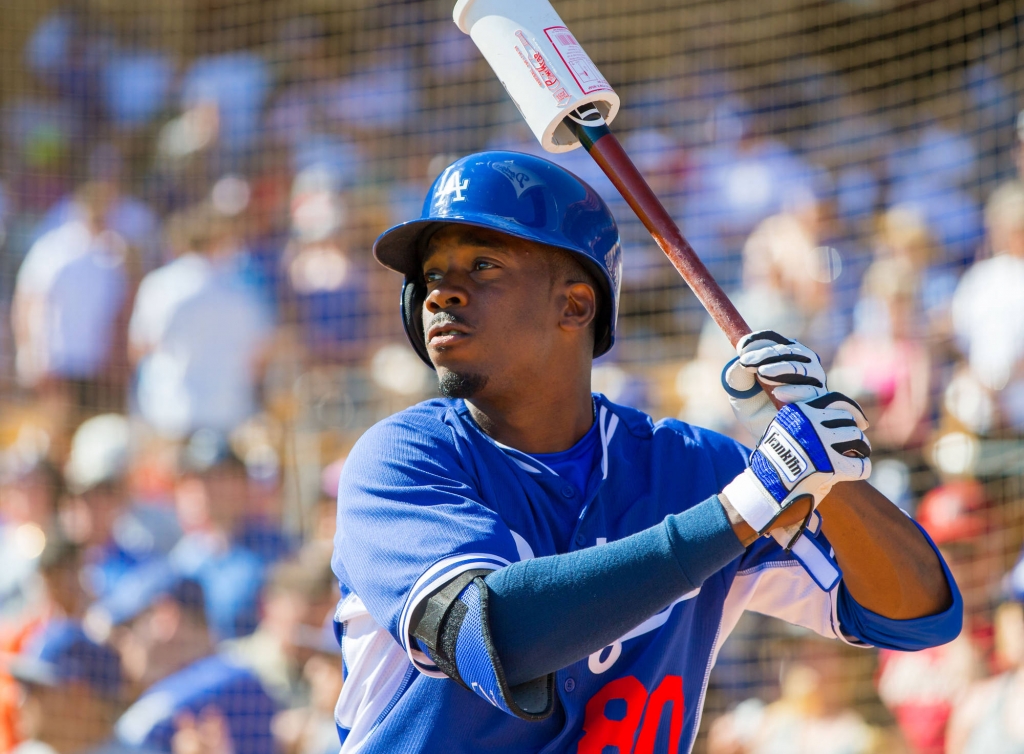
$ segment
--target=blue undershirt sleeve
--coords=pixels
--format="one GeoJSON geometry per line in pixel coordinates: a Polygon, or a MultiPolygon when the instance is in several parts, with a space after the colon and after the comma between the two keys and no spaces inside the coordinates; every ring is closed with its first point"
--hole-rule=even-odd
{"type": "Polygon", "coordinates": [[[915,522],[935,552],[941,563],[953,598],[950,607],[935,615],[905,620],[896,620],[884,617],[861,606],[850,594],[844,583],[840,583],[837,601],[837,613],[842,630],[847,635],[876,647],[900,651],[916,651],[950,642],[961,633],[963,618],[963,603],[961,594],[944,560],[931,539],[920,525],[915,522]]]}
{"type": "Polygon", "coordinates": [[[522,561],[493,572],[484,579],[488,592],[488,616],[493,644],[509,684],[513,686],[551,673],[602,649],[686,593],[698,588],[705,580],[744,552],[716,495],[684,512],[666,517],[660,524],[614,542],[570,553],[522,561]]]}

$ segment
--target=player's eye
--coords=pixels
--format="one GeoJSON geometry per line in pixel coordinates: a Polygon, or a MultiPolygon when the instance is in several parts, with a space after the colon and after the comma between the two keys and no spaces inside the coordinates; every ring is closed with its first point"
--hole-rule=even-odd
{"type": "Polygon", "coordinates": [[[436,270],[429,270],[424,273],[424,282],[429,283],[436,282],[440,280],[442,276],[440,272],[436,270]]]}
{"type": "Polygon", "coordinates": [[[474,262],[474,271],[478,271],[492,269],[497,269],[497,265],[487,260],[479,259],[474,262]]]}

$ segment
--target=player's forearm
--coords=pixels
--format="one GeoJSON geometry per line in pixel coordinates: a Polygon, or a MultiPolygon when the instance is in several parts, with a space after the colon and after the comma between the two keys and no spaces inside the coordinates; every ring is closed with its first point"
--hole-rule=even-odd
{"type": "Polygon", "coordinates": [[[836,558],[844,573],[843,579],[851,596],[864,608],[891,619],[903,620],[938,614],[950,607],[953,598],[938,556],[911,520],[867,482],[837,484],[820,505],[824,532],[835,551],[836,558]]]}
{"type": "Polygon", "coordinates": [[[744,548],[733,534],[716,497],[712,498],[651,528],[609,544],[581,551],[520,562],[490,574],[485,581],[492,594],[489,620],[495,644],[510,683],[515,684],[545,675],[600,650],[701,583],[741,554],[744,548]]]}

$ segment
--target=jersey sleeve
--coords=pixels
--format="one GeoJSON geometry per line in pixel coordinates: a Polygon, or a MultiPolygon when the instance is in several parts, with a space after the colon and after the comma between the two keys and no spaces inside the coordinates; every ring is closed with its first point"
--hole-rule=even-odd
{"type": "MultiPolygon", "coordinates": [[[[961,595],[941,555],[921,527],[915,522],[939,557],[953,596],[952,604],[941,613],[916,619],[896,620],[874,613],[857,603],[841,580],[830,592],[822,591],[799,563],[773,540],[762,538],[752,545],[741,560],[735,579],[727,597],[723,618],[731,630],[743,609],[775,617],[811,630],[828,638],[835,638],[854,646],[870,646],[902,651],[915,651],[952,641],[961,631],[963,609],[961,595]]],[[[816,538],[826,551],[832,551],[826,537],[820,530],[816,538]]]]}
{"type": "Polygon", "coordinates": [[[388,630],[420,671],[435,677],[445,676],[410,637],[412,620],[431,595],[461,573],[471,570],[496,570],[520,559],[512,534],[494,510],[482,500],[471,476],[466,470],[454,432],[440,417],[404,412],[373,427],[360,439],[347,459],[340,479],[334,566],[345,587],[356,592],[375,621],[388,630]]]}
{"type": "MultiPolygon", "coordinates": [[[[838,615],[838,594],[842,581],[830,591],[823,591],[814,581],[802,565],[772,538],[759,538],[743,556],[725,601],[723,616],[724,628],[731,631],[743,611],[748,610],[777,618],[813,631],[827,638],[838,639],[854,646],[869,646],[866,642],[843,632],[838,615]]],[[[827,551],[831,550],[823,534],[819,530],[817,538],[827,551]]]]}
{"type": "Polygon", "coordinates": [[[844,633],[872,646],[899,651],[916,651],[950,642],[961,633],[963,621],[963,600],[955,581],[941,554],[927,533],[918,523],[914,522],[935,552],[942,566],[952,597],[951,605],[940,613],[915,619],[895,620],[875,613],[860,605],[843,585],[839,586],[837,598],[837,616],[844,633]]]}

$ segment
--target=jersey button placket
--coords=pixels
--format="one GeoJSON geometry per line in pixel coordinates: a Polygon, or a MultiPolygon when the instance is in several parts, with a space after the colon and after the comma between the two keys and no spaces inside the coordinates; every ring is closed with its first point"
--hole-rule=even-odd
{"type": "Polygon", "coordinates": [[[563,686],[565,692],[569,693],[573,692],[576,686],[576,683],[574,679],[570,677],[565,680],[563,686]]]}
{"type": "Polygon", "coordinates": [[[577,546],[582,547],[584,546],[587,540],[585,535],[581,532],[576,534],[575,538],[575,542],[577,546]]]}
{"type": "Polygon", "coordinates": [[[561,492],[562,496],[568,499],[575,497],[576,493],[574,488],[570,485],[566,485],[562,487],[561,492]]]}

